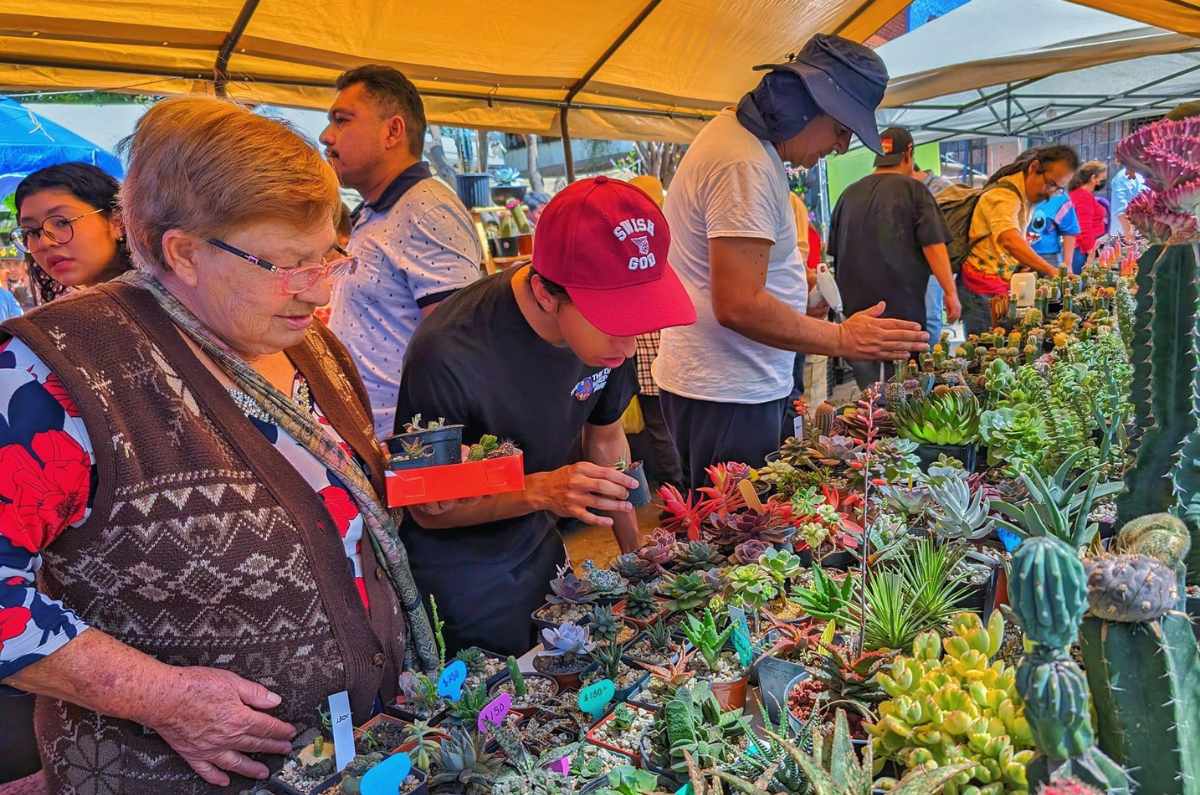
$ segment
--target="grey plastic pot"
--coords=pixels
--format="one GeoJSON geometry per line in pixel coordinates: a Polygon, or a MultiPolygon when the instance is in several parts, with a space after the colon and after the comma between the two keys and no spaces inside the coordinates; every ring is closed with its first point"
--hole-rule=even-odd
{"type": "Polygon", "coordinates": [[[788,695],[794,683],[810,676],[809,672],[802,664],[773,657],[766,657],[759,661],[757,668],[761,701],[766,708],[771,725],[778,726],[781,708],[786,710],[788,695]]]}

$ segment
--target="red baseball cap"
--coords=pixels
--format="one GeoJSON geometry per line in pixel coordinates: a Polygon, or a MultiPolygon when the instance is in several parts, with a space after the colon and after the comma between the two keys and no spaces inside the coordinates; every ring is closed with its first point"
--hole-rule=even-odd
{"type": "Polygon", "coordinates": [[[575,182],[556,195],[544,209],[536,227],[532,264],[535,272],[564,287],[581,314],[600,331],[613,336],[630,337],[668,327],[695,323],[696,313],[690,297],[667,260],[670,243],[669,227],[660,209],[643,191],[625,182],[600,176],[575,182]]]}

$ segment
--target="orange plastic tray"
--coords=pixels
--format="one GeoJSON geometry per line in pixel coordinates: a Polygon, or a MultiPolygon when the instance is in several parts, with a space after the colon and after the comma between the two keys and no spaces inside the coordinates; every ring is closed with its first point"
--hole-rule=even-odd
{"type": "Polygon", "coordinates": [[[450,500],[518,491],[524,488],[523,454],[513,456],[449,465],[391,471],[386,472],[387,499],[389,507],[400,507],[429,502],[450,500]]]}

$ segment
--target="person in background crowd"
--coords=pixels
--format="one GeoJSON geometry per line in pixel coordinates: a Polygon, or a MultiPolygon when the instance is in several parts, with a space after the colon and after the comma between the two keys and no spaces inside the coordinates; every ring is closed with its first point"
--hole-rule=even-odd
{"type": "Polygon", "coordinates": [[[697,308],[698,320],[694,327],[666,329],[654,368],[664,412],[691,487],[703,485],[710,463],[735,460],[760,467],[767,453],[778,448],[785,407],[794,385],[795,352],[800,351],[859,359],[892,360],[926,348],[926,336],[915,323],[880,317],[886,307],[878,304],[838,325],[806,316],[807,279],[797,243],[797,233],[784,162],[811,169],[826,154],[847,151],[852,133],[875,151],[880,146],[873,114],[887,85],[887,70],[874,51],[846,39],[818,34],[790,62],[771,65],[757,87],[706,124],[682,158],[664,206],[672,235],[671,259],[697,308]]]}
{"type": "Polygon", "coordinates": [[[529,222],[535,226],[551,196],[543,192],[528,192],[523,200],[528,210],[527,215],[529,222]]]}
{"type": "Polygon", "coordinates": [[[1010,277],[1023,266],[1050,277],[1057,277],[1060,271],[1034,251],[1026,237],[1033,205],[1065,190],[1079,163],[1075,149],[1065,145],[1053,145],[1033,149],[1024,153],[1014,162],[997,170],[990,178],[975,206],[969,230],[970,241],[976,241],[965,259],[959,278],[959,294],[966,334],[978,334],[992,329],[991,298],[1008,295],[1010,277]]]}
{"type": "MultiPolygon", "coordinates": [[[[645,425],[644,431],[629,438],[634,458],[644,460],[648,476],[654,485],[669,484],[679,487],[683,484],[682,471],[678,455],[663,416],[659,398],[659,391],[653,379],[651,371],[653,363],[658,354],[661,334],[659,329],[637,337],[636,354],[636,364],[639,388],[638,399],[645,425]]],[[[628,182],[643,191],[661,208],[664,196],[662,185],[658,178],[652,175],[637,175],[628,182]]]]}
{"type": "Polygon", "coordinates": [[[1133,227],[1125,213],[1127,207],[1132,199],[1148,188],[1145,179],[1132,168],[1126,166],[1119,169],[1111,181],[1111,218],[1109,228],[1110,234],[1118,235],[1126,239],[1133,239],[1133,227]]]}
{"type": "Polygon", "coordinates": [[[953,184],[951,181],[931,171],[926,171],[921,169],[918,164],[914,160],[913,167],[913,176],[929,189],[930,193],[935,197],[944,190],[953,184]]]}
{"type": "Polygon", "coordinates": [[[52,300],[69,289],[87,287],[107,281],[130,269],[132,265],[124,240],[124,232],[117,204],[119,186],[116,180],[96,166],[79,161],[44,168],[31,174],[19,183],[14,196],[18,226],[12,233],[12,241],[26,256],[39,304],[52,300]]]}
{"type": "Polygon", "coordinates": [[[504,654],[522,655],[534,641],[531,613],[542,603],[555,572],[565,557],[556,516],[612,528],[622,553],[638,545],[636,517],[626,497],[638,482],[614,467],[630,455],[620,419],[638,387],[634,359],[637,336],[670,325],[695,322],[695,309],[667,260],[671,233],[659,208],[642,191],[625,182],[601,176],[576,182],[557,194],[542,214],[532,264],[501,272],[468,287],[448,300],[415,334],[400,389],[397,423],[418,413],[464,424],[464,441],[490,434],[512,441],[524,451],[525,489],[443,509],[439,506],[413,507],[401,529],[421,591],[436,598],[450,651],[474,644],[504,654]],[[572,446],[583,432],[583,461],[568,465],[572,446]]]}
{"type": "MultiPolygon", "coordinates": [[[[931,275],[926,289],[925,300],[925,325],[931,344],[936,344],[940,340],[945,312],[945,294],[936,277],[931,275]]],[[[951,181],[931,171],[922,170],[914,159],[913,166],[913,176],[927,188],[934,197],[953,184],[951,181]]]]}
{"type": "MultiPolygon", "coordinates": [[[[961,313],[946,245],[949,237],[941,213],[930,191],[913,178],[913,139],[906,129],[892,126],[880,135],[883,154],[876,155],[874,172],[847,187],[838,200],[830,219],[830,252],[836,266],[836,276],[846,313],[856,312],[885,302],[887,316],[923,325],[926,320],[925,298],[931,274],[944,290],[950,322],[956,321],[961,313]]],[[[853,359],[849,362],[860,390],[891,374],[893,363],[853,359]]]]}
{"type": "Polygon", "coordinates": [[[35,724],[49,793],[243,793],[284,761],[294,735],[314,725],[329,695],[346,689],[356,725],[394,697],[398,675],[407,663],[431,672],[438,665],[434,640],[390,513],[382,504],[383,455],[370,430],[370,407],[350,356],[312,312],[328,300],[331,280],[352,271],[356,263],[334,242],[338,179],[321,155],[287,125],[222,99],[188,96],[159,101],[140,118],[127,145],[129,170],[120,194],[124,229],[139,270],[53,302],[3,325],[0,392],[8,432],[0,449],[0,495],[8,507],[0,517],[0,683],[37,695],[35,724]]]}
{"type": "Polygon", "coordinates": [[[1063,191],[1034,205],[1028,230],[1033,250],[1054,267],[1060,267],[1072,263],[1076,246],[1077,237],[1081,231],[1076,211],[1069,195],[1063,191]]]}
{"type": "Polygon", "coordinates": [[[1070,182],[1069,191],[1070,200],[1076,212],[1080,229],[1073,257],[1069,262],[1073,272],[1079,274],[1098,239],[1108,232],[1107,213],[1097,200],[1096,193],[1106,187],[1107,167],[1103,162],[1092,160],[1081,165],[1070,182]]]}
{"type": "MultiPolygon", "coordinates": [[[[344,202],[339,202],[335,225],[335,229],[338,245],[348,249],[352,232],[353,222],[351,212],[344,202]]],[[[331,314],[331,306],[327,304],[315,310],[314,315],[321,323],[329,325],[331,314]]]]}
{"type": "Polygon", "coordinates": [[[452,189],[433,177],[429,165],[422,160],[426,125],[423,103],[415,87],[401,72],[386,66],[366,65],[342,74],[335,83],[338,93],[328,113],[329,123],[319,138],[343,185],[356,189],[365,198],[357,213],[349,250],[361,263],[357,272],[335,287],[331,304],[331,328],[355,358],[371,399],[376,431],[381,437],[390,434],[405,350],[417,326],[449,295],[479,278],[483,253],[473,219],[452,189]]]}

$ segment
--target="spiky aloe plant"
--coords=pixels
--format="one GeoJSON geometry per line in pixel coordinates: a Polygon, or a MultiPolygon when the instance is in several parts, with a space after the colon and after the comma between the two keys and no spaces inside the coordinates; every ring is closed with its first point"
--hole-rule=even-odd
{"type": "Polygon", "coordinates": [[[1088,520],[1094,500],[1120,492],[1125,485],[1119,482],[1100,483],[1098,466],[1086,471],[1074,478],[1070,477],[1076,462],[1083,457],[1084,451],[1078,451],[1065,460],[1050,479],[1043,477],[1040,472],[1032,469],[1022,474],[1021,479],[1031,498],[1023,508],[1000,500],[991,500],[991,507],[1007,517],[996,520],[997,524],[1023,537],[1034,536],[1053,536],[1078,549],[1090,544],[1099,527],[1088,520]]]}
{"type": "Polygon", "coordinates": [[[938,387],[929,395],[922,394],[897,401],[888,405],[900,436],[922,443],[940,445],[956,445],[971,444],[978,441],[980,408],[977,398],[968,387],[938,387]]]}

